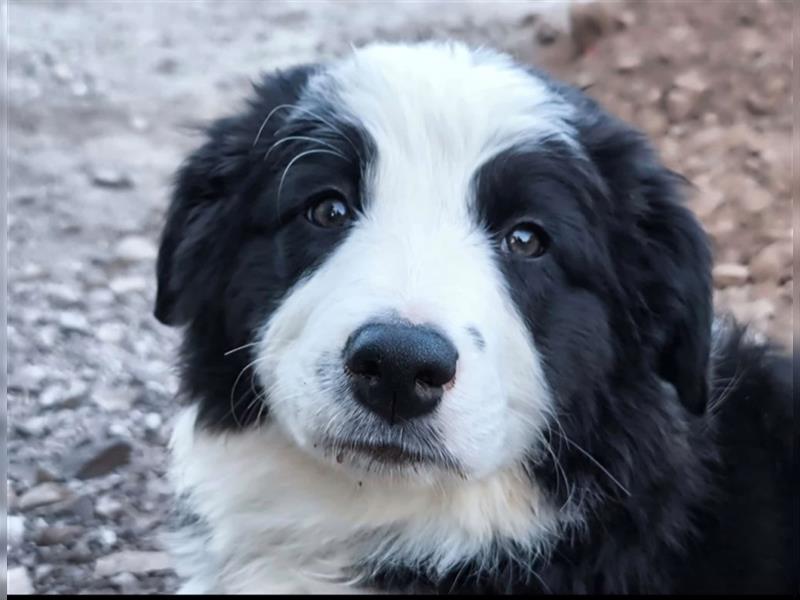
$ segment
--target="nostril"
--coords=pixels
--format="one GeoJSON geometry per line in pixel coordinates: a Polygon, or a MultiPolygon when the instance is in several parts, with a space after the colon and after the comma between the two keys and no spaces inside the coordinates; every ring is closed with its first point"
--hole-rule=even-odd
{"type": "Polygon", "coordinates": [[[355,373],[355,374],[369,379],[376,379],[380,377],[381,373],[381,365],[379,359],[364,359],[357,362],[349,368],[355,373]]]}

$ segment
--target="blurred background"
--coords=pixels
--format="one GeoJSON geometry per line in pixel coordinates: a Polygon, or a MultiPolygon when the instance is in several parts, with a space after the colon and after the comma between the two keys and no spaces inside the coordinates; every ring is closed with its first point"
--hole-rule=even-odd
{"type": "Polygon", "coordinates": [[[66,1],[11,1],[8,7],[8,339],[8,581],[10,593],[149,593],[174,591],[176,582],[159,538],[168,518],[169,490],[164,480],[165,445],[174,411],[176,333],[158,324],[151,315],[155,290],[154,260],[172,172],[198,140],[189,127],[235,110],[259,72],[304,61],[329,59],[374,39],[409,40],[451,37],[499,48],[583,87],[611,111],[649,132],[667,164],[695,183],[691,205],[712,235],[717,264],[714,272],[716,304],[788,347],[792,338],[791,111],[792,1],[772,0],[561,2],[450,2],[66,1]]]}

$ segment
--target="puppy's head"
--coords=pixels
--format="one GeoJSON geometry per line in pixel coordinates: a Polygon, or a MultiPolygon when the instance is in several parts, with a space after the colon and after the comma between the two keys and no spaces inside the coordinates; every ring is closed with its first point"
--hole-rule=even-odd
{"type": "Polygon", "coordinates": [[[640,136],[607,115],[580,93],[517,66],[504,56],[453,45],[373,45],[329,65],[303,67],[264,79],[244,113],[214,123],[205,142],[180,169],[158,259],[157,317],[165,323],[186,325],[184,381],[188,395],[198,400],[203,426],[234,429],[266,422],[305,451],[348,473],[415,477],[425,481],[450,474],[473,479],[534,459],[547,444],[553,423],[570,418],[600,427],[608,410],[595,392],[615,386],[666,386],[689,412],[703,410],[710,315],[708,252],[700,228],[678,201],[678,181],[659,164],[640,136]]]}

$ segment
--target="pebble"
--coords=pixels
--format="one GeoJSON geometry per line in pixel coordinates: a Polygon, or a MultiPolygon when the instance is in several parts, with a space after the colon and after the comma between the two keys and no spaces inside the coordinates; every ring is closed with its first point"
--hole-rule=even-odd
{"type": "Polygon", "coordinates": [[[787,265],[791,265],[792,259],[792,247],[790,243],[773,242],[759,251],[750,261],[749,265],[751,275],[755,281],[773,281],[777,282],[785,271],[787,265]]]}
{"type": "Polygon", "coordinates": [[[97,515],[106,519],[113,519],[120,515],[124,512],[124,507],[121,502],[109,496],[101,496],[97,501],[94,507],[94,511],[97,515]]]}
{"type": "Polygon", "coordinates": [[[122,323],[110,322],[108,323],[103,323],[96,328],[95,332],[95,336],[99,341],[110,344],[118,344],[124,340],[127,329],[122,323]]]}
{"type": "Polygon", "coordinates": [[[99,577],[106,577],[121,573],[142,574],[170,570],[172,567],[169,555],[165,552],[141,551],[121,551],[101,558],[97,562],[95,569],[95,575],[99,577]]]}
{"type": "Polygon", "coordinates": [[[110,168],[96,168],[91,173],[91,180],[94,185],[101,187],[113,189],[128,189],[133,187],[133,180],[126,174],[118,170],[110,168]]]}
{"type": "Polygon", "coordinates": [[[697,98],[696,95],[690,93],[685,90],[677,89],[673,89],[667,94],[666,101],[666,110],[672,122],[683,122],[691,115],[696,105],[697,98]]]}
{"type": "Polygon", "coordinates": [[[70,332],[88,333],[90,327],[88,319],[84,314],[70,311],[71,312],[61,312],[58,317],[58,323],[63,330],[70,332]]]}
{"type": "Polygon", "coordinates": [[[721,288],[744,285],[747,281],[750,275],[749,269],[744,265],[732,263],[726,263],[715,266],[713,270],[713,279],[716,286],[721,288]]]}
{"type": "Polygon", "coordinates": [[[42,506],[49,505],[64,501],[71,497],[72,493],[66,488],[56,483],[50,482],[46,482],[35,486],[23,494],[19,499],[18,503],[21,510],[28,510],[42,506]]]}
{"type": "Polygon", "coordinates": [[[8,569],[7,576],[7,592],[8,596],[15,595],[32,595],[34,592],[34,588],[26,567],[14,567],[8,569]]]}
{"type": "Polygon", "coordinates": [[[152,412],[146,415],[144,419],[144,424],[145,428],[149,431],[156,431],[162,426],[163,420],[161,416],[158,413],[152,412]]]}
{"type": "MultiPolygon", "coordinates": [[[[144,277],[136,276],[123,276],[112,279],[108,286],[116,295],[123,295],[145,291],[148,285],[148,281],[144,277]]],[[[141,260],[149,260],[149,258],[144,258],[141,260]]]]}
{"type": "Polygon", "coordinates": [[[82,527],[65,525],[67,526],[50,526],[40,530],[36,534],[34,538],[35,543],[40,546],[47,546],[64,544],[68,544],[80,537],[84,530],[82,527]]]}
{"type": "Polygon", "coordinates": [[[121,467],[127,465],[130,461],[132,446],[127,440],[115,440],[110,442],[94,445],[83,451],[75,460],[70,470],[78,479],[87,479],[104,476],[121,467]]]}
{"type": "Polygon", "coordinates": [[[7,517],[7,546],[14,548],[18,547],[23,542],[25,531],[25,519],[23,516],[15,515],[11,515],[7,517]]]}
{"type": "Polygon", "coordinates": [[[122,239],[116,246],[114,250],[115,256],[119,259],[128,262],[133,262],[150,261],[155,259],[157,255],[157,249],[154,243],[150,239],[139,236],[129,236],[122,239]]]}
{"type": "Polygon", "coordinates": [[[138,585],[138,580],[135,575],[129,572],[121,572],[110,578],[110,582],[115,586],[119,588],[121,592],[125,593],[138,585]]]}

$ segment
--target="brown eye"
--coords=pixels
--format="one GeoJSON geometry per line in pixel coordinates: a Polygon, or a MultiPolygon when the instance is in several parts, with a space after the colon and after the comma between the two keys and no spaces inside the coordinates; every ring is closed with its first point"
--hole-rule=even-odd
{"type": "Polygon", "coordinates": [[[328,196],[314,203],[309,210],[307,214],[308,220],[319,227],[330,228],[338,228],[347,224],[350,220],[350,211],[345,201],[340,198],[328,196]]]}
{"type": "Polygon", "coordinates": [[[523,224],[514,228],[505,238],[503,244],[503,248],[506,252],[527,258],[535,258],[541,256],[546,251],[547,245],[547,236],[539,226],[531,224],[523,224]]]}

